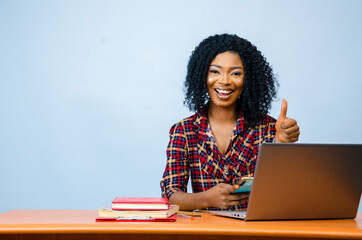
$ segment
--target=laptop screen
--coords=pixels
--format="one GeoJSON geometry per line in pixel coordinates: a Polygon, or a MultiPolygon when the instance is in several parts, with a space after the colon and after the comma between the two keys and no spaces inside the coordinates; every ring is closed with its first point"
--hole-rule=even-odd
{"type": "Polygon", "coordinates": [[[251,194],[247,211],[246,220],[266,220],[289,219],[319,219],[342,218],[355,218],[358,208],[361,195],[362,183],[362,145],[352,144],[287,144],[265,143],[261,145],[257,162],[251,194]]]}

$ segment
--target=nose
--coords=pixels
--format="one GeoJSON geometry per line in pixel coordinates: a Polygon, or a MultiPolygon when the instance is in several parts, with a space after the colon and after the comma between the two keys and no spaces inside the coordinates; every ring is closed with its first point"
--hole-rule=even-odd
{"type": "Polygon", "coordinates": [[[231,80],[229,76],[227,75],[229,74],[223,74],[221,77],[219,82],[222,84],[226,84],[224,85],[230,84],[231,80]]]}

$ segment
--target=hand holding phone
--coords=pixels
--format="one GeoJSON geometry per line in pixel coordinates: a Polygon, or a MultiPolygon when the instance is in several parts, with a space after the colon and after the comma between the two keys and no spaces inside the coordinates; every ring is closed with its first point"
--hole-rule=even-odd
{"type": "Polygon", "coordinates": [[[231,192],[232,194],[237,193],[247,193],[251,191],[251,189],[253,181],[253,177],[243,177],[239,189],[235,190],[236,191],[231,192]]]}

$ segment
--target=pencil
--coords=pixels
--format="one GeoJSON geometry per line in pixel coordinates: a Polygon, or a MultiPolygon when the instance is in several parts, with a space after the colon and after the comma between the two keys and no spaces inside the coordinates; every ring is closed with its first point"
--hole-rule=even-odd
{"type": "Polygon", "coordinates": [[[188,218],[191,220],[194,220],[194,217],[189,215],[180,214],[176,214],[181,217],[188,218]]]}

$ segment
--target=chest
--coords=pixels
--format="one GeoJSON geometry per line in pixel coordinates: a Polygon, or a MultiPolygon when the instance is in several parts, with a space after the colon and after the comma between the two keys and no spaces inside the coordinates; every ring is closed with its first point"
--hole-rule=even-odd
{"type": "Polygon", "coordinates": [[[210,131],[211,131],[211,134],[215,141],[216,146],[222,155],[225,155],[228,149],[231,142],[232,137],[234,129],[234,125],[227,125],[223,126],[213,126],[210,131]]]}
{"type": "Polygon", "coordinates": [[[211,134],[207,133],[204,135],[198,135],[197,138],[189,139],[188,144],[188,161],[190,168],[191,175],[197,175],[195,181],[205,181],[211,184],[212,186],[220,181],[227,183],[235,182],[242,176],[249,175],[253,173],[256,156],[259,145],[252,133],[248,131],[243,134],[232,134],[230,129],[230,136],[228,136],[226,141],[230,141],[229,146],[224,148],[224,149],[228,148],[226,154],[222,155],[216,145],[216,141],[211,134]],[[202,175],[204,180],[199,180],[202,175]]]}

